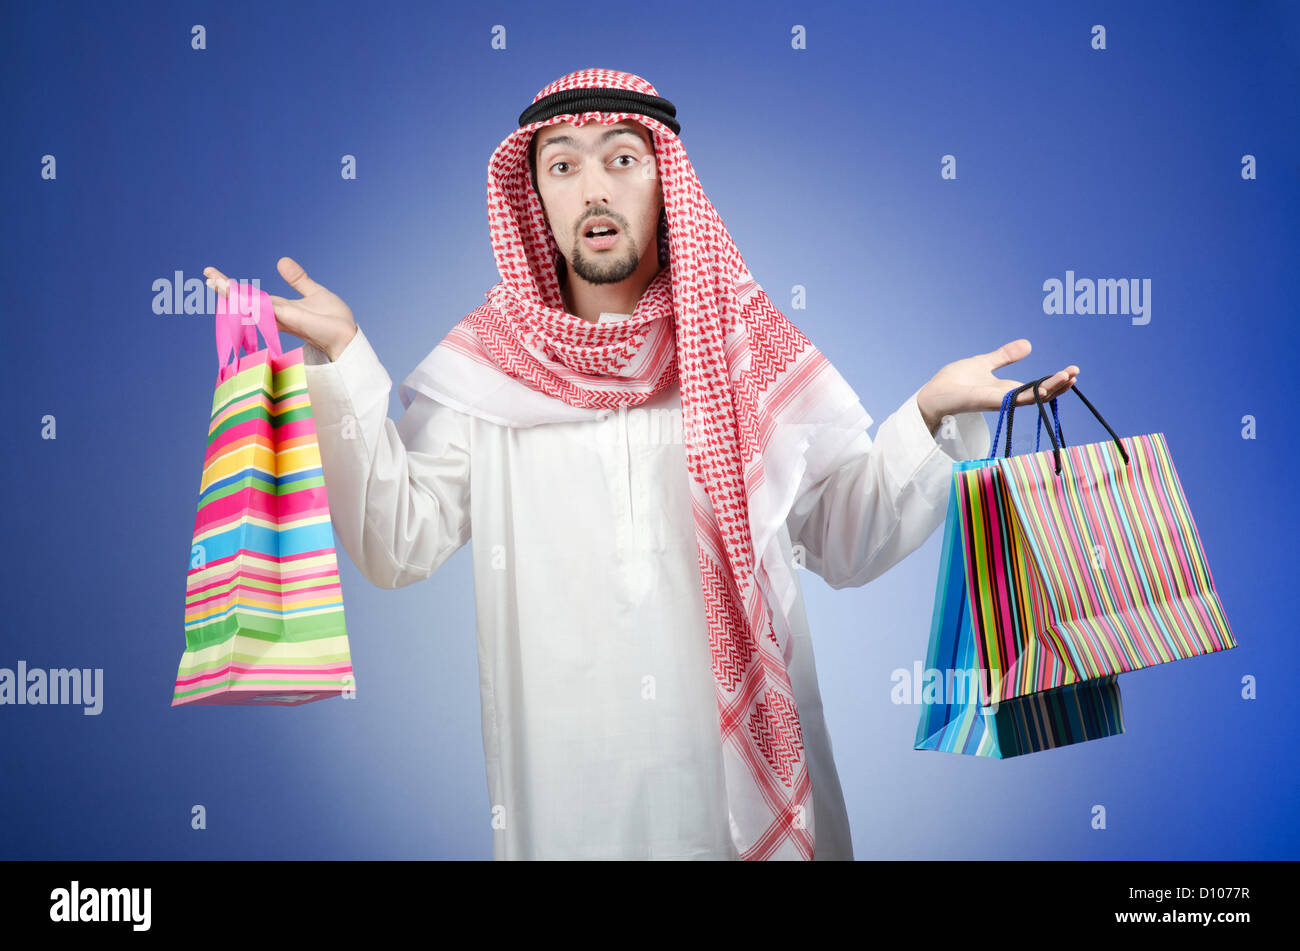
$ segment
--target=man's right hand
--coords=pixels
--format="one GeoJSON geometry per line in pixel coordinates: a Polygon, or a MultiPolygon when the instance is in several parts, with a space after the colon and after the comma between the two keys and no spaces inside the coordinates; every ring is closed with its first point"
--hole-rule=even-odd
{"type": "MultiPolygon", "coordinates": [[[[277,269],[286,282],[303,296],[293,301],[274,295],[268,295],[273,305],[277,327],[302,339],[326,353],[331,361],[335,361],[356,334],[356,324],[350,308],[336,295],[312,280],[298,263],[288,257],[282,257],[277,263],[277,269]]],[[[208,277],[207,284],[226,296],[230,280],[216,268],[209,266],[202,272],[208,277]]]]}

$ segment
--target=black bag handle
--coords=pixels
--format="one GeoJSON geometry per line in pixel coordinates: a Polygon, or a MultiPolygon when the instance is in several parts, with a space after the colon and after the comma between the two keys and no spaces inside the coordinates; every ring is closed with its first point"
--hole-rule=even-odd
{"type": "MultiPolygon", "coordinates": [[[[1126,466],[1129,465],[1129,458],[1120,438],[1091,403],[1081,392],[1076,385],[1070,387],[1079,397],[1112,437],[1117,446],[1126,466]]],[[[1033,387],[1035,402],[1043,422],[1047,424],[1046,412],[1038,387],[1051,377],[1043,377],[1016,390],[1033,387]]],[[[1055,472],[1059,475],[1061,471],[1060,447],[1057,442],[1056,436],[1052,431],[1050,425],[1047,425],[1049,438],[1052,440],[1055,463],[1055,472]]],[[[1011,414],[1008,414],[1008,453],[1010,448],[1011,414]]],[[[1014,397],[1011,404],[1014,410],[1014,397]]]]}

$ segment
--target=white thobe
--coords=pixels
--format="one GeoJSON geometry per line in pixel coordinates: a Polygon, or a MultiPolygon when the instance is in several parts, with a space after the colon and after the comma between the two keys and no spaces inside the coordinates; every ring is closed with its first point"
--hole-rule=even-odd
{"type": "MultiPolygon", "coordinates": [[[[510,428],[461,412],[418,393],[398,421],[387,418],[391,380],[361,329],[335,361],[308,344],[304,356],[335,535],[363,575],[379,587],[395,588],[425,579],[472,536],[482,725],[495,859],[733,859],[719,725],[681,427],[662,425],[682,406],[676,385],[636,409],[591,420],[510,428]]],[[[986,455],[991,437],[981,413],[962,414],[932,437],[918,409],[914,394],[879,425],[874,441],[864,430],[843,453],[832,473],[797,496],[782,541],[802,564],[835,588],[866,584],[920,546],[945,518],[953,461],[986,455]]],[[[852,859],[849,822],[824,717],[801,591],[791,615],[791,676],[810,771],[817,859],[852,859]]]]}

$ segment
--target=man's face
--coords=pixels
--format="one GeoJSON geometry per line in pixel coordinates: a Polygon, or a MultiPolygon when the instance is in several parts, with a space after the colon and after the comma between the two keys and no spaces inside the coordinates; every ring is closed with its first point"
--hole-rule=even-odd
{"type": "Polygon", "coordinates": [[[553,235],[572,272],[592,284],[616,283],[631,277],[646,254],[657,256],[657,229],[663,199],[650,132],[638,122],[628,120],[611,125],[589,122],[578,128],[565,122],[542,128],[534,139],[538,193],[553,235]],[[603,237],[588,234],[599,222],[616,230],[603,237]]]}

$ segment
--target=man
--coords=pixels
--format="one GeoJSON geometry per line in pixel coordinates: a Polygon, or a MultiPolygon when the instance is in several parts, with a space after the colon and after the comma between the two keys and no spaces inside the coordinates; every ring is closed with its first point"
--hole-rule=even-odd
{"type": "MultiPolygon", "coordinates": [[[[395,424],[386,414],[391,382],[346,305],[285,257],[278,266],[301,300],[272,297],[278,325],[306,340],[307,373],[336,533],[359,568],[375,584],[393,588],[426,578],[472,536],[485,753],[496,858],[853,858],[848,820],[824,722],[796,567],[807,567],[835,587],[865,584],[917,548],[943,520],[953,461],[986,454],[990,438],[980,411],[997,409],[1013,383],[991,373],[1028,353],[1028,340],[945,366],[868,437],[871,418],[827,359],[780,313],[751,275],[685,157],[674,107],[640,76],[591,68],[565,76],[541,90],[488,162],[489,219],[500,281],[409,376],[398,390],[407,411],[395,424]]],[[[1047,399],[1071,385],[1077,366],[1046,381],[1047,399]]]]}
{"type": "Polygon", "coordinates": [[[597,129],[587,125],[585,133],[566,123],[546,127],[533,137],[528,148],[530,176],[553,237],[559,233],[570,245],[556,263],[565,304],[568,311],[596,324],[601,313],[630,314],[651,279],[659,273],[666,261],[666,224],[661,183],[655,172],[653,139],[649,130],[634,120],[625,120],[597,129]],[[580,140],[592,139],[595,148],[584,151],[590,157],[593,151],[613,155],[608,187],[621,180],[620,213],[600,203],[588,206],[591,177],[584,182],[575,172],[574,150],[580,140]],[[540,183],[536,168],[539,151],[547,167],[540,183]],[[567,282],[569,259],[579,280],[567,282]]]}

